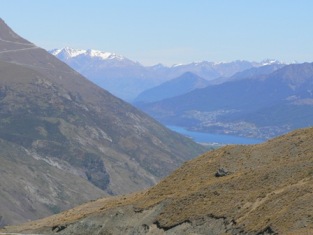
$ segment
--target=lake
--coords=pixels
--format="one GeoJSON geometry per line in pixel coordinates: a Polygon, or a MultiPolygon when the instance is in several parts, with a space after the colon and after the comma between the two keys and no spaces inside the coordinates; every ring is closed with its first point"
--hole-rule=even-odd
{"type": "Polygon", "coordinates": [[[166,127],[170,129],[185,136],[192,138],[195,142],[204,143],[208,143],[213,144],[211,143],[224,144],[255,144],[259,143],[264,142],[264,140],[258,139],[241,137],[229,135],[218,134],[214,134],[199,132],[189,131],[181,127],[175,126],[168,126],[166,127]]]}

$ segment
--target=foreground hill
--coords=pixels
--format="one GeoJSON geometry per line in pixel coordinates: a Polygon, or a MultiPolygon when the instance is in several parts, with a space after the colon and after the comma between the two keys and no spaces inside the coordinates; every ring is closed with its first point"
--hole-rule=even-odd
{"type": "Polygon", "coordinates": [[[185,164],[155,186],[145,191],[124,196],[104,198],[93,202],[88,203],[54,216],[15,227],[8,227],[2,232],[28,232],[54,234],[186,234],[243,234],[313,234],[313,228],[313,128],[296,131],[261,144],[248,146],[227,146],[207,153],[185,164]]]}
{"type": "Polygon", "coordinates": [[[86,201],[108,194],[119,194],[135,191],[153,185],[185,161],[203,152],[203,148],[190,140],[168,130],[146,115],[92,83],[47,52],[17,35],[0,19],[0,163],[0,224],[11,224],[50,215],[86,201]]]}
{"type": "Polygon", "coordinates": [[[297,128],[301,128],[313,125],[313,63],[305,63],[301,64],[294,64],[285,66],[269,74],[248,76],[244,73],[230,81],[222,84],[209,86],[205,88],[195,90],[186,94],[157,102],[140,105],[140,108],[162,122],[168,125],[175,125],[206,132],[224,133],[248,137],[263,138],[270,138],[287,132],[297,128]]]}

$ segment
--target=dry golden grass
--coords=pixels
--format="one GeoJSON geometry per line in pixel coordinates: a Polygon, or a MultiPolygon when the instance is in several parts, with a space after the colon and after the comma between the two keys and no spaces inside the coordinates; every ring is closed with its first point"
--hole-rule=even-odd
{"type": "Polygon", "coordinates": [[[186,163],[172,174],[155,186],[146,191],[125,196],[106,198],[86,204],[55,216],[16,227],[11,227],[6,231],[22,231],[31,228],[39,228],[45,226],[51,227],[55,225],[70,223],[92,214],[111,209],[120,206],[131,205],[140,210],[144,210],[164,201],[163,211],[156,219],[162,227],[170,227],[185,221],[208,215],[225,218],[229,221],[234,220],[236,224],[247,232],[257,232],[269,227],[280,234],[313,234],[313,128],[306,129],[299,130],[259,145],[247,146],[228,146],[205,154],[186,163]],[[231,173],[223,177],[215,177],[215,172],[221,167],[225,168],[231,173]]]}

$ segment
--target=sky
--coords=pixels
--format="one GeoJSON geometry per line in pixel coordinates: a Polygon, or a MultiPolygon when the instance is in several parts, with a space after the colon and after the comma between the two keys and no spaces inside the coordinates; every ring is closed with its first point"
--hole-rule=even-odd
{"type": "Polygon", "coordinates": [[[227,62],[237,60],[261,61],[265,59],[276,59],[286,63],[297,62],[313,62],[313,0],[307,0],[144,0],[20,0],[1,0],[0,17],[17,33],[23,37],[41,47],[48,50],[56,48],[70,47],[80,49],[95,49],[118,54],[146,65],[162,64],[169,65],[199,61],[227,62]]]}

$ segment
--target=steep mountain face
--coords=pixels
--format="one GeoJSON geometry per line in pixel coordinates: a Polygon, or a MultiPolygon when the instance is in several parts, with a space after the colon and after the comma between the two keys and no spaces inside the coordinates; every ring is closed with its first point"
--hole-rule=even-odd
{"type": "Polygon", "coordinates": [[[313,163],[313,127],[296,131],[259,145],[241,146],[227,146],[207,153],[186,163],[158,184],[146,191],[118,197],[104,198],[78,207],[54,216],[15,227],[7,227],[1,232],[29,232],[45,234],[210,234],[214,235],[227,234],[258,235],[273,234],[313,234],[313,218],[313,179],[312,175],[313,163]]]}
{"type": "Polygon", "coordinates": [[[14,224],[36,219],[60,212],[87,201],[108,195],[107,193],[89,182],[86,177],[81,177],[85,173],[78,168],[72,166],[68,163],[57,159],[47,158],[43,158],[18,144],[0,138],[0,145],[1,150],[0,155],[0,227],[9,224],[14,224]]]}
{"type": "Polygon", "coordinates": [[[193,126],[196,130],[239,135],[250,137],[269,138],[286,132],[293,129],[312,125],[313,105],[313,64],[307,63],[302,64],[295,64],[286,66],[267,75],[256,76],[252,77],[238,77],[232,81],[217,85],[213,85],[205,88],[196,90],[184,95],[153,103],[141,105],[142,109],[164,123],[174,125],[180,125],[189,128],[193,126]]]}
{"type": "Polygon", "coordinates": [[[196,89],[203,88],[209,85],[209,81],[206,80],[190,72],[185,73],[179,77],[171,80],[153,88],[147,90],[143,92],[135,99],[134,103],[147,103],[152,102],[159,101],[164,99],[173,97],[188,93],[189,92],[196,89]]]}
{"type": "Polygon", "coordinates": [[[217,63],[205,61],[186,64],[176,65],[169,67],[164,66],[160,64],[153,66],[144,66],[137,62],[134,62],[122,56],[107,52],[103,52],[95,50],[87,50],[67,48],[50,50],[50,53],[69,65],[75,70],[82,74],[99,86],[104,88],[113,94],[127,101],[133,101],[141,92],[159,85],[165,82],[178,77],[187,72],[191,72],[207,80],[212,80],[221,77],[229,77],[236,73],[250,68],[257,67],[267,64],[281,64],[277,61],[263,61],[259,63],[244,61],[235,61],[227,63],[217,63]]]}
{"type": "Polygon", "coordinates": [[[137,190],[151,186],[185,161],[203,152],[204,148],[185,138],[168,130],[146,115],[92,83],[47,52],[15,34],[1,19],[0,22],[0,142],[3,146],[0,153],[0,160],[5,163],[0,168],[0,184],[2,188],[0,195],[0,216],[2,223],[16,223],[54,213],[82,202],[107,194],[120,194],[137,190]]]}

